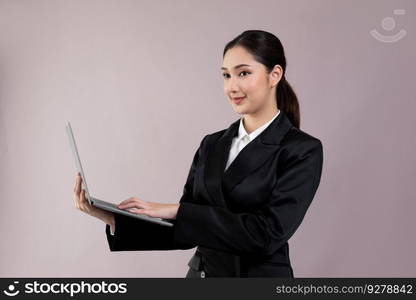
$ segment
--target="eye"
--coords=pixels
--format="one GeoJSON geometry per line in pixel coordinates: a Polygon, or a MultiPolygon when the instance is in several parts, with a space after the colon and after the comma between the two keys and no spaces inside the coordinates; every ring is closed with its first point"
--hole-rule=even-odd
{"type": "MultiPolygon", "coordinates": [[[[242,71],[242,73],[241,71],[239,75],[243,74],[241,73],[251,74],[251,73],[246,71],[242,71]]],[[[245,76],[244,75],[244,77],[245,77],[245,76]]]]}
{"type": "MultiPolygon", "coordinates": [[[[229,74],[225,73],[222,74],[224,79],[227,78],[229,78],[229,74]]],[[[247,71],[243,71],[238,74],[240,75],[244,73],[246,74],[250,74],[252,73],[247,71]]],[[[247,76],[245,75],[243,76],[241,77],[243,77],[247,76]]]]}

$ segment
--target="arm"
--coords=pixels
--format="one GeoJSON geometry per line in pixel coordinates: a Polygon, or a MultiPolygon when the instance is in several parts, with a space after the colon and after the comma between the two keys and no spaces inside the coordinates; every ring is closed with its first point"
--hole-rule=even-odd
{"type": "MultiPolygon", "coordinates": [[[[178,241],[174,239],[174,232],[177,220],[177,219],[172,220],[174,224],[173,228],[156,224],[118,214],[114,214],[114,226],[106,225],[105,231],[107,236],[107,240],[111,251],[147,250],[165,250],[190,249],[196,247],[196,244],[185,241],[178,241]],[[115,228],[114,235],[111,234],[110,227],[115,228]]],[[[194,179],[194,174],[196,166],[205,137],[204,138],[194,155],[193,159],[184,188],[180,202],[185,202],[192,198],[193,185],[194,179]]]]}
{"type": "Polygon", "coordinates": [[[115,214],[115,223],[116,225],[114,235],[111,235],[110,229],[110,225],[106,224],[106,230],[107,240],[111,251],[151,250],[163,250],[188,249],[195,247],[192,245],[177,243],[173,240],[173,233],[174,227],[169,227],[156,224],[118,214],[115,214]]]}
{"type": "Polygon", "coordinates": [[[175,226],[175,240],[199,245],[241,255],[254,253],[264,255],[271,255],[291,237],[300,224],[314,196],[319,184],[322,170],[323,156],[322,144],[319,140],[313,143],[309,142],[298,144],[296,153],[289,157],[288,164],[275,185],[270,196],[270,202],[265,205],[255,212],[251,213],[234,213],[222,207],[209,206],[185,202],[181,203],[177,215],[177,222],[175,226]]]}

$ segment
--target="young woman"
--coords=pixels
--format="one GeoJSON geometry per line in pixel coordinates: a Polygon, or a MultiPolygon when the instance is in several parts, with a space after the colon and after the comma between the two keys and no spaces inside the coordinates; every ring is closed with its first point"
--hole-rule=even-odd
{"type": "Polygon", "coordinates": [[[323,160],[323,150],[321,141],[301,130],[298,99],[285,77],[286,61],[283,47],[279,39],[271,33],[259,30],[249,30],[242,33],[227,44],[223,52],[222,75],[224,79],[224,93],[235,112],[243,116],[226,129],[206,135],[195,153],[179,204],[166,204],[144,201],[134,196],[120,203],[119,207],[135,213],[172,220],[174,227],[162,226],[91,207],[85,199],[85,191],[81,189],[81,178],[77,174],[74,195],[76,207],[82,211],[106,222],[106,234],[111,251],[189,249],[197,247],[195,254],[188,263],[189,269],[186,277],[294,277],[289,256],[288,241],[300,225],[320,183],[323,160]]]}

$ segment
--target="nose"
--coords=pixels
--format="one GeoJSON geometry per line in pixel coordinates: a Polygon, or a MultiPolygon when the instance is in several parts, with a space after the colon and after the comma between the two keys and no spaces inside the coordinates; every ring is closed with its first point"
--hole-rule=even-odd
{"type": "Polygon", "coordinates": [[[227,82],[225,87],[225,91],[227,95],[231,96],[231,94],[235,94],[239,93],[240,89],[239,83],[238,83],[236,79],[230,78],[228,82],[227,82]]]}

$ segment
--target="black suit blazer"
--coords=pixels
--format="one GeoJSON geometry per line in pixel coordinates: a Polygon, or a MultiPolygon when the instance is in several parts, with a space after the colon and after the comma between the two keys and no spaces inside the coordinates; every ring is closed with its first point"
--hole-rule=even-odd
{"type": "Polygon", "coordinates": [[[117,214],[115,214],[115,236],[110,235],[109,225],[105,225],[110,251],[191,249],[197,246],[196,253],[188,264],[192,268],[205,271],[206,277],[293,277],[289,254],[288,240],[294,233],[301,223],[320,183],[323,161],[323,148],[320,140],[294,127],[284,113],[280,113],[267,128],[241,150],[228,169],[224,172],[233,137],[238,134],[239,120],[231,124],[229,128],[204,136],[195,154],[183,191],[174,227],[166,227],[117,214]]]}

